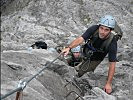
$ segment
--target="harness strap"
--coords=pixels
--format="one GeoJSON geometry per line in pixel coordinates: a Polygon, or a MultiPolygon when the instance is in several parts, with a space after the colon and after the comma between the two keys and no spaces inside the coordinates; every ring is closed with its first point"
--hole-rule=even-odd
{"type": "Polygon", "coordinates": [[[90,42],[93,44],[98,38],[98,28],[90,38],[90,42]],[[93,39],[93,40],[92,41],[92,39],[93,39]]]}
{"type": "Polygon", "coordinates": [[[114,36],[113,32],[112,34],[111,32],[109,38],[104,41],[101,47],[101,49],[105,49],[105,51],[107,51],[110,44],[114,36]]]}

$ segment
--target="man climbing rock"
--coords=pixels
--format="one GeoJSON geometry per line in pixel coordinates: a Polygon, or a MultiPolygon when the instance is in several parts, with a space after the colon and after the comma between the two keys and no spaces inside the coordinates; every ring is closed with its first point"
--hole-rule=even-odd
{"type": "MultiPolygon", "coordinates": [[[[114,35],[112,31],[114,30],[117,25],[115,19],[110,15],[106,15],[102,17],[99,22],[98,25],[94,25],[87,29],[85,33],[79,37],[74,40],[68,47],[62,50],[62,53],[64,53],[64,56],[68,55],[69,51],[73,48],[74,48],[79,45],[85,41],[86,42],[84,46],[83,51],[84,58],[82,62],[82,63],[79,64],[77,69],[79,78],[80,77],[82,76],[87,72],[94,71],[97,66],[101,63],[107,54],[108,54],[109,64],[108,77],[106,83],[104,87],[105,92],[109,94],[112,92],[112,80],[115,72],[115,68],[117,60],[117,56],[116,58],[117,52],[117,40],[123,35],[114,35]]],[[[119,27],[116,31],[122,34],[122,32],[120,28],[119,27]]]]}

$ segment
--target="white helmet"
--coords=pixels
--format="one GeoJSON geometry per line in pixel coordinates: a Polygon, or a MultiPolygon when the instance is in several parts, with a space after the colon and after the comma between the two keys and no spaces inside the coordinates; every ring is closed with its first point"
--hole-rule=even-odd
{"type": "Polygon", "coordinates": [[[76,52],[80,52],[81,46],[77,46],[77,47],[71,49],[71,50],[73,53],[76,52]]]}
{"type": "Polygon", "coordinates": [[[114,17],[110,15],[107,15],[103,16],[100,20],[99,25],[108,26],[106,27],[113,28],[114,30],[116,22],[114,18],[112,18],[114,17]]]}

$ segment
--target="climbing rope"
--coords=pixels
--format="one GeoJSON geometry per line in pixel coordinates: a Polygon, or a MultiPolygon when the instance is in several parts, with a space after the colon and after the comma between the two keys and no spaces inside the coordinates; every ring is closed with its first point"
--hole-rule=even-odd
{"type": "Polygon", "coordinates": [[[1,97],[1,100],[4,99],[9,96],[16,92],[17,92],[16,96],[16,100],[20,100],[20,93],[22,93],[22,92],[29,82],[31,81],[39,75],[41,74],[39,73],[41,73],[55,61],[63,54],[58,54],[60,55],[56,57],[53,61],[48,64],[41,70],[30,78],[26,81],[24,81],[20,80],[20,81],[17,88],[8,93],[1,97]]]}

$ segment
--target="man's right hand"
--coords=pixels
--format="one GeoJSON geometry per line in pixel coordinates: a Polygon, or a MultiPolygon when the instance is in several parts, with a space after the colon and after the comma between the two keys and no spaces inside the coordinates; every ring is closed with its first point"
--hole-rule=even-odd
{"type": "Polygon", "coordinates": [[[68,47],[64,49],[63,49],[61,53],[65,55],[63,56],[67,56],[70,50],[70,48],[68,47]]]}

